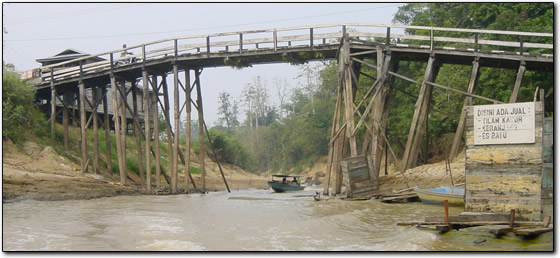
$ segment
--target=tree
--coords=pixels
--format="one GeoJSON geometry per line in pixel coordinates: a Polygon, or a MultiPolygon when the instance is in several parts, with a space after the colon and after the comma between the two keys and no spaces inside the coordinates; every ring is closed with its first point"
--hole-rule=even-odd
{"type": "Polygon", "coordinates": [[[218,113],[220,116],[218,119],[218,125],[224,125],[227,129],[229,133],[231,130],[239,125],[238,118],[237,119],[238,113],[238,102],[234,100],[232,104],[230,93],[224,92],[220,92],[218,98],[219,107],[218,108],[218,113]]]}

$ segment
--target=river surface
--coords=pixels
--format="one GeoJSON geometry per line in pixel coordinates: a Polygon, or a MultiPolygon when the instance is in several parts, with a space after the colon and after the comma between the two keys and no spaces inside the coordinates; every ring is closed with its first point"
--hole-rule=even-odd
{"type": "MultiPolygon", "coordinates": [[[[25,201],[3,204],[3,251],[157,251],[161,250],[176,251],[417,251],[551,251],[553,247],[553,233],[546,233],[533,240],[521,241],[519,237],[509,234],[497,240],[485,231],[469,230],[451,231],[442,235],[434,231],[407,226],[396,226],[396,222],[418,221],[427,216],[444,216],[444,207],[419,203],[387,204],[375,200],[357,201],[330,200],[326,201],[313,201],[314,190],[307,190],[295,193],[274,193],[270,190],[247,190],[231,192],[215,192],[204,195],[197,194],[164,196],[125,196],[85,200],[57,201],[25,201]]],[[[463,209],[450,207],[450,215],[458,215],[463,209]]]]}

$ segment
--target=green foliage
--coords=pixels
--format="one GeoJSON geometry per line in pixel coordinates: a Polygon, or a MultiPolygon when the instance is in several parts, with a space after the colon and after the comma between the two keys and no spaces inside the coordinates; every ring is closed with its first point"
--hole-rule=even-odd
{"type": "Polygon", "coordinates": [[[39,136],[47,135],[48,131],[45,117],[37,108],[33,101],[35,94],[35,88],[26,82],[20,80],[18,74],[16,73],[3,70],[2,101],[2,117],[3,129],[2,137],[11,139],[15,142],[21,141],[31,134],[39,136]]]}

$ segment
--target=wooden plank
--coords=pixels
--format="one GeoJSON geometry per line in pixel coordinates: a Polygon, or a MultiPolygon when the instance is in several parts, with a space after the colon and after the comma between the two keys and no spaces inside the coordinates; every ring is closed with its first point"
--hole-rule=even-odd
{"type": "Polygon", "coordinates": [[[548,232],[552,232],[554,228],[550,227],[544,228],[545,227],[540,227],[538,228],[534,228],[518,229],[514,229],[514,231],[515,235],[522,236],[533,236],[548,232]]]}

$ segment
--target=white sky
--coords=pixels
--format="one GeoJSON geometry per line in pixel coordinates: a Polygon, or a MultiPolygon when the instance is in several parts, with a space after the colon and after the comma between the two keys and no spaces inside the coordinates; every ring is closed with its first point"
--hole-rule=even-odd
{"type": "MultiPolygon", "coordinates": [[[[68,48],[72,48],[91,54],[118,49],[125,43],[130,46],[161,39],[172,37],[258,29],[265,29],[322,24],[347,23],[389,24],[401,3],[383,3],[164,3],[3,3],[3,26],[8,33],[3,35],[3,62],[14,64],[18,71],[30,70],[39,66],[35,59],[48,57],[68,48]]],[[[217,120],[217,102],[218,94],[223,91],[229,92],[235,99],[239,97],[245,85],[252,82],[254,77],[261,76],[267,83],[271,97],[277,99],[273,83],[275,77],[286,80],[293,87],[297,86],[298,67],[287,64],[255,65],[254,67],[237,70],[228,67],[220,68],[207,68],[202,72],[201,81],[205,119],[210,128],[217,120]]]]}

